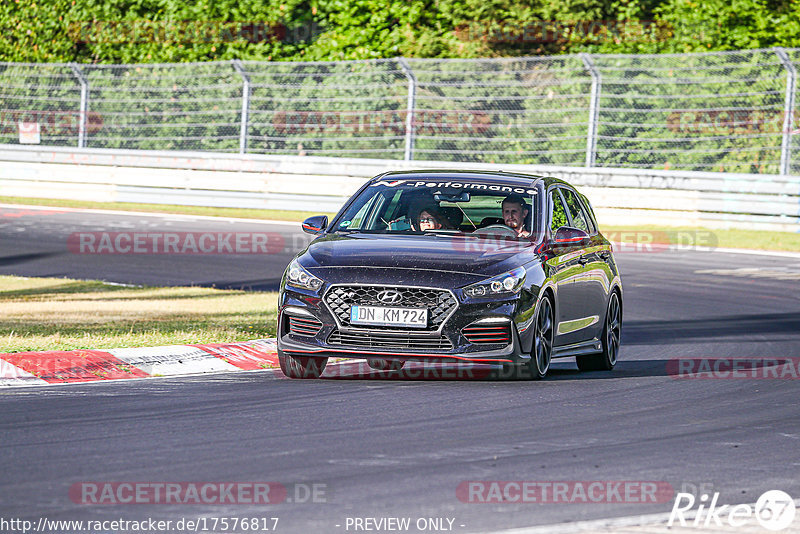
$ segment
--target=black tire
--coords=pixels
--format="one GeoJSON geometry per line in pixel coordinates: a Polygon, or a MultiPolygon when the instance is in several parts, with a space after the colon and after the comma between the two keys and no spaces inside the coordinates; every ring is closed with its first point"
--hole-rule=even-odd
{"type": "Polygon", "coordinates": [[[532,348],[531,360],[528,365],[530,369],[532,379],[543,379],[549,370],[551,361],[554,338],[554,312],[552,303],[549,297],[544,297],[541,302],[534,325],[534,338],[532,348]]]}
{"type": "Polygon", "coordinates": [[[400,360],[388,359],[368,359],[367,363],[369,367],[375,370],[384,371],[397,371],[401,370],[404,365],[405,361],[400,360]]]}
{"type": "Polygon", "coordinates": [[[601,353],[577,357],[576,360],[579,370],[586,371],[612,370],[616,363],[619,351],[621,330],[621,308],[618,295],[615,290],[610,296],[603,330],[602,343],[602,351],[601,353]]]}
{"type": "Polygon", "coordinates": [[[306,357],[292,356],[279,351],[278,357],[281,370],[288,378],[299,379],[312,379],[319,378],[323,372],[327,364],[328,358],[306,357]]]}
{"type": "Polygon", "coordinates": [[[530,360],[526,364],[511,365],[504,368],[504,376],[514,376],[519,378],[537,380],[544,379],[548,372],[551,360],[554,337],[554,311],[550,297],[546,296],[541,301],[533,324],[534,334],[530,360]]]}

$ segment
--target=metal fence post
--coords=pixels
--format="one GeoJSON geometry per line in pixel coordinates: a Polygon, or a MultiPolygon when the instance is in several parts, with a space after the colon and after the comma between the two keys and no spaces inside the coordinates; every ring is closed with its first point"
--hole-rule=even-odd
{"type": "Polygon", "coordinates": [[[592,78],[587,136],[587,143],[585,163],[585,167],[594,167],[596,163],[597,141],[597,135],[599,115],[599,99],[602,79],[599,71],[594,64],[589,54],[581,53],[580,56],[586,68],[589,72],[592,78]]]}
{"type": "Polygon", "coordinates": [[[786,93],[785,97],[780,166],[779,175],[789,175],[791,171],[790,167],[791,163],[791,141],[793,124],[792,122],[795,104],[795,94],[797,82],[797,72],[794,65],[783,48],[774,48],[775,52],[780,59],[787,72],[786,93]]]}
{"type": "Polygon", "coordinates": [[[247,135],[249,110],[250,92],[250,80],[240,60],[233,60],[233,65],[235,69],[239,74],[243,81],[241,117],[240,136],[240,143],[239,152],[243,154],[247,152],[247,135]]]}
{"type": "Polygon", "coordinates": [[[414,114],[416,86],[416,79],[406,59],[401,56],[398,60],[400,66],[408,80],[408,90],[407,105],[406,124],[405,141],[404,160],[409,161],[413,159],[414,137],[414,114]]]}
{"type": "Polygon", "coordinates": [[[86,144],[87,119],[88,107],[88,101],[89,97],[88,92],[88,81],[85,77],[79,65],[75,64],[71,64],[70,67],[81,86],[80,108],[78,126],[78,148],[84,148],[86,144]]]}

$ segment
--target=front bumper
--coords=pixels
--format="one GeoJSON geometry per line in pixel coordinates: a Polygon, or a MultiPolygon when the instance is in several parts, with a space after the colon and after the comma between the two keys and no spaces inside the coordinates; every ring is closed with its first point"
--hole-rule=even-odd
{"type": "MultiPolygon", "coordinates": [[[[460,302],[455,312],[435,331],[422,332],[411,330],[382,330],[346,327],[339,323],[319,296],[305,293],[286,288],[281,295],[279,306],[277,346],[279,353],[304,357],[374,358],[429,362],[520,363],[529,361],[530,341],[525,338],[532,331],[523,324],[518,328],[519,299],[477,303],[460,302]],[[429,341],[442,339],[448,347],[431,350],[421,349],[412,342],[408,347],[358,346],[328,342],[341,333],[353,336],[381,336],[384,340],[393,336],[429,341]],[[510,342],[498,344],[471,343],[461,330],[465,327],[486,318],[498,322],[504,321],[509,325],[510,342]],[[312,317],[322,324],[315,334],[298,335],[289,328],[289,317],[312,317]]],[[[422,347],[431,343],[416,343],[422,347]]]]}

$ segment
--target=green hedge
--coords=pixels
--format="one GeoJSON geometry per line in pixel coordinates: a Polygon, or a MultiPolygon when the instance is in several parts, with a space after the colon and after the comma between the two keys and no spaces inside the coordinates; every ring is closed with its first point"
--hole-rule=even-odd
{"type": "Polygon", "coordinates": [[[331,60],[406,57],[491,57],[589,52],[604,53],[662,53],[800,46],[800,1],[796,0],[613,0],[545,0],[534,3],[523,0],[298,0],[201,0],[195,3],[171,0],[8,0],[0,3],[0,61],[115,63],[183,62],[234,59],[275,60],[331,60]]]}

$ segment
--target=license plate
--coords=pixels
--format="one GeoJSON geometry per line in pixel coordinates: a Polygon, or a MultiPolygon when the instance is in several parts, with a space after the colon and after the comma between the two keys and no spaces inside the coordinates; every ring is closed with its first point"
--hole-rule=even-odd
{"type": "Polygon", "coordinates": [[[363,306],[353,305],[350,312],[350,324],[362,325],[401,326],[417,328],[425,328],[427,325],[427,309],[390,307],[363,306]]]}

